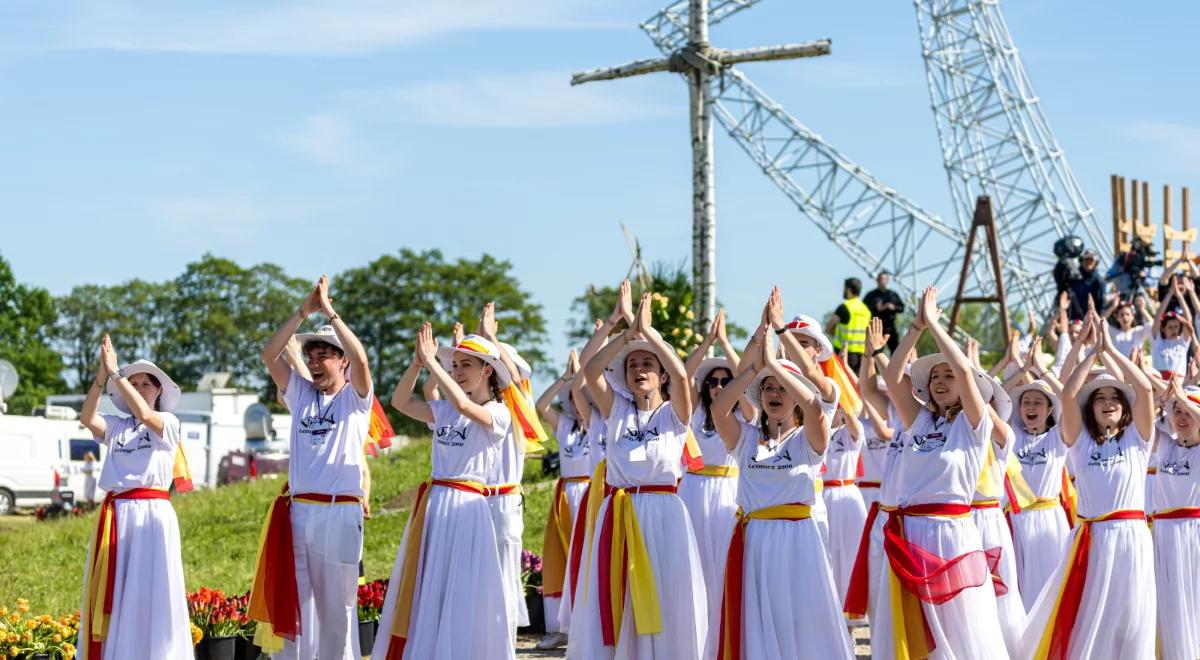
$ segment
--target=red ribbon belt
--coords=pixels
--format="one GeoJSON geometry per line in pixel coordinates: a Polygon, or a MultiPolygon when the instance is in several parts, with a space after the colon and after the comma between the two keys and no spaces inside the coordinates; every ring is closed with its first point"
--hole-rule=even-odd
{"type": "Polygon", "coordinates": [[[875,501],[870,505],[849,582],[843,610],[852,619],[862,618],[868,614],[869,584],[869,555],[870,535],[880,509],[879,501],[875,501]]]}
{"type": "Polygon", "coordinates": [[[834,487],[839,487],[853,485],[856,483],[856,479],[847,479],[845,480],[823,480],[823,484],[825,488],[834,487]]]}
{"type": "Polygon", "coordinates": [[[1088,568],[1088,560],[1091,538],[1092,523],[1119,520],[1146,520],[1145,512],[1138,510],[1117,510],[1101,516],[1088,518],[1080,516],[1079,520],[1081,524],[1077,530],[1070,552],[1065,576],[1057,597],[1047,626],[1043,633],[1034,657],[1040,660],[1049,658],[1058,659],[1066,658],[1071,634],[1080,608],[1083,590],[1086,583],[1088,568]]]}
{"type": "Polygon", "coordinates": [[[152,488],[135,488],[118,493],[109,491],[101,504],[97,518],[97,526],[88,560],[89,571],[82,615],[82,620],[87,623],[88,635],[87,643],[88,658],[102,658],[102,645],[107,636],[115,589],[115,574],[117,569],[118,539],[115,500],[169,500],[169,491],[152,488]]]}
{"type": "Polygon", "coordinates": [[[881,488],[881,482],[877,481],[873,481],[859,480],[857,483],[860,488],[881,488]]]}
{"type": "Polygon", "coordinates": [[[518,483],[509,483],[511,484],[488,485],[485,495],[490,497],[495,496],[521,493],[521,485],[518,483]]]}
{"type": "Polygon", "coordinates": [[[602,638],[604,646],[615,646],[623,615],[626,586],[630,587],[631,600],[639,634],[658,632],[662,629],[655,583],[633,507],[629,496],[636,494],[675,494],[677,489],[676,485],[646,485],[624,488],[605,484],[604,495],[609,498],[598,541],[598,594],[602,638]]]}
{"type": "Polygon", "coordinates": [[[721,610],[718,660],[740,660],[742,656],[741,640],[743,607],[745,528],[751,519],[797,521],[811,518],[811,506],[799,503],[770,506],[748,513],[738,510],[738,517],[728,549],[721,610]]]}
{"type": "Polygon", "coordinates": [[[1156,512],[1150,517],[1154,520],[1167,520],[1190,519],[1200,518],[1200,507],[1180,507],[1156,512]]]}
{"type": "Polygon", "coordinates": [[[308,503],[331,504],[354,503],[361,502],[361,497],[350,495],[337,495],[318,493],[300,493],[292,496],[291,499],[308,503]]]}

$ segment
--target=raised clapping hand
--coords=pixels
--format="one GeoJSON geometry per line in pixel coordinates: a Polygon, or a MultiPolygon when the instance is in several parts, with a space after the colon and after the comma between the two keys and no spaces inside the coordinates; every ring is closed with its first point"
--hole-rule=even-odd
{"type": "Polygon", "coordinates": [[[110,338],[108,334],[105,334],[102,340],[99,356],[100,363],[107,376],[111,377],[112,375],[116,374],[119,369],[119,362],[110,338]]]}
{"type": "Polygon", "coordinates": [[[437,344],[433,336],[431,323],[426,322],[421,327],[418,334],[416,342],[414,358],[418,363],[427,368],[430,368],[436,362],[437,344]]]}
{"type": "Polygon", "coordinates": [[[633,319],[628,332],[631,339],[636,337],[645,335],[648,330],[652,329],[651,304],[651,296],[653,295],[649,292],[644,292],[641,297],[636,314],[631,317],[633,319]]]}
{"type": "Polygon", "coordinates": [[[569,352],[567,366],[564,377],[568,379],[572,378],[580,370],[580,364],[578,355],[575,349],[572,348],[569,352]]]}
{"type": "Polygon", "coordinates": [[[766,332],[766,327],[764,326],[760,329],[762,340],[762,349],[760,359],[762,367],[770,367],[774,365],[779,361],[776,353],[773,333],[766,332]]]}
{"type": "Polygon", "coordinates": [[[479,320],[477,328],[477,333],[495,344],[497,340],[498,324],[495,315],[495,303],[489,301],[484,307],[479,320]]]}
{"type": "Polygon", "coordinates": [[[615,325],[622,320],[626,321],[627,325],[632,326],[634,321],[632,309],[632,301],[631,282],[627,279],[623,281],[618,289],[618,296],[613,311],[610,315],[609,322],[615,325]]]}
{"type": "Polygon", "coordinates": [[[460,322],[455,322],[452,333],[453,345],[457,346],[465,339],[465,332],[463,324],[460,322]]]}
{"type": "Polygon", "coordinates": [[[335,313],[329,293],[329,279],[327,275],[322,275],[318,281],[316,287],[318,297],[319,309],[328,317],[333,317],[335,313]]]}
{"type": "Polygon", "coordinates": [[[725,322],[725,308],[720,308],[712,324],[710,331],[710,336],[722,342],[727,342],[725,322]]]}
{"type": "Polygon", "coordinates": [[[920,304],[920,317],[923,328],[938,323],[940,318],[941,310],[938,306],[937,301],[937,288],[934,286],[929,286],[924,290],[920,304]]]}
{"type": "Polygon", "coordinates": [[[865,339],[866,345],[866,354],[871,357],[875,350],[885,347],[891,335],[883,333],[882,319],[875,317],[869,323],[865,339]]]}
{"type": "Polygon", "coordinates": [[[768,300],[766,309],[767,319],[773,329],[778,329],[784,327],[783,314],[783,306],[781,294],[779,287],[775,285],[768,300]]]}

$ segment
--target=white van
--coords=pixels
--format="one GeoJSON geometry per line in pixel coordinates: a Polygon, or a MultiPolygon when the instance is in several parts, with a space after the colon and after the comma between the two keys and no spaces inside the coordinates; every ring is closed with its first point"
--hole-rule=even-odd
{"type": "Polygon", "coordinates": [[[76,421],[54,420],[38,417],[0,415],[0,515],[12,513],[16,506],[38,506],[50,504],[52,494],[57,490],[62,496],[82,491],[82,475],[72,475],[76,468],[72,454],[79,453],[78,465],[82,466],[82,456],[88,451],[98,452],[99,446],[76,421]]]}

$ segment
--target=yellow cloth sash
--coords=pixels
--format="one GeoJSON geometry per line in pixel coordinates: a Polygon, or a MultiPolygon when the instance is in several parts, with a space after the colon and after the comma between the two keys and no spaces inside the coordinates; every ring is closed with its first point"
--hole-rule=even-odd
{"type": "Polygon", "coordinates": [[[568,557],[569,541],[574,524],[564,484],[571,482],[587,481],[589,477],[564,477],[557,481],[551,503],[543,540],[543,595],[551,597],[560,597],[563,591],[568,557]]]}
{"type": "Polygon", "coordinates": [[[737,477],[739,474],[739,468],[736,466],[720,465],[706,465],[699,469],[689,469],[687,473],[701,476],[716,477],[737,477]]]}

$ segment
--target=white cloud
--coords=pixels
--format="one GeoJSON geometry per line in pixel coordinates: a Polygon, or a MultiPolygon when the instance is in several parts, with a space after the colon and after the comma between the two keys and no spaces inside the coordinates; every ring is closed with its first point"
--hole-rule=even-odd
{"type": "Polygon", "coordinates": [[[154,197],[143,201],[145,210],[156,228],[163,233],[176,236],[181,235],[196,239],[200,243],[245,240],[257,238],[267,235],[269,230],[299,216],[299,209],[289,209],[272,206],[240,193],[220,193],[211,195],[154,197]]]}
{"type": "Polygon", "coordinates": [[[366,0],[355,1],[315,0],[302,4],[249,10],[241,3],[215,9],[206,3],[183,4],[184,9],[164,10],[161,5],[133,5],[124,0],[103,0],[92,4],[64,27],[56,43],[60,48],[230,54],[337,54],[366,52],[414,43],[455,32],[512,29],[629,29],[631,21],[613,18],[612,6],[618,3],[589,0],[366,0]]]}
{"type": "Polygon", "coordinates": [[[1189,172],[1200,172],[1200,127],[1182,124],[1162,122],[1142,122],[1135,123],[1125,130],[1126,135],[1150,144],[1159,154],[1158,159],[1177,169],[1189,172]]]}
{"type": "Polygon", "coordinates": [[[377,176],[384,173],[385,169],[356,136],[350,122],[342,117],[328,113],[318,113],[309,116],[293,131],[280,136],[279,140],[302,157],[313,162],[341,169],[353,174],[365,176],[377,176]]]}
{"type": "Polygon", "coordinates": [[[368,91],[347,95],[350,100],[374,112],[397,113],[407,121],[430,125],[477,127],[541,127],[617,123],[686,114],[686,87],[678,78],[669,74],[653,75],[645,79],[598,82],[572,87],[569,83],[571,73],[563,71],[483,76],[466,80],[417,83],[393,89],[368,91]],[[673,93],[676,98],[672,101],[664,98],[673,93]]]}

